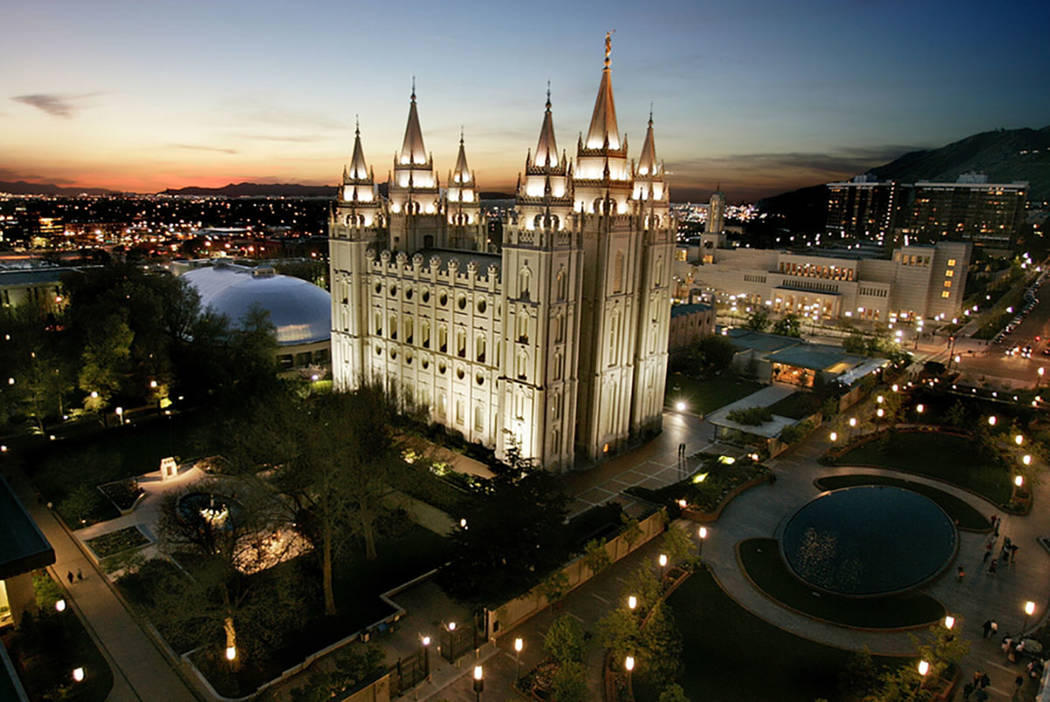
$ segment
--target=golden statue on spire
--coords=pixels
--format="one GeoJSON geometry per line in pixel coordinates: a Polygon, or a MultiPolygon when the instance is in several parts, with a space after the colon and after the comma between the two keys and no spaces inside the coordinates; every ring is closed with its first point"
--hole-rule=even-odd
{"type": "Polygon", "coordinates": [[[611,37],[615,30],[615,29],[606,33],[605,40],[605,65],[609,66],[610,62],[611,48],[611,37]]]}

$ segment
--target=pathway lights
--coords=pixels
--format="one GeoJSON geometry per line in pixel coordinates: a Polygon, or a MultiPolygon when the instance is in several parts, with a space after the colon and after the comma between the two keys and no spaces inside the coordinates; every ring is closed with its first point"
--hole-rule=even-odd
{"type": "Polygon", "coordinates": [[[477,701],[479,702],[481,698],[481,693],[484,687],[483,668],[480,664],[474,666],[473,673],[473,687],[477,701]]]}
{"type": "Polygon", "coordinates": [[[996,416],[992,415],[987,419],[989,426],[993,427],[997,424],[997,420],[996,416]]]}
{"type": "Polygon", "coordinates": [[[78,683],[83,681],[85,676],[85,672],[83,667],[78,667],[72,670],[72,674],[73,680],[78,683]]]}
{"type": "Polygon", "coordinates": [[[67,605],[64,599],[58,599],[55,603],[55,607],[56,611],[60,613],[65,611],[67,605]]]}
{"type": "Polygon", "coordinates": [[[629,595],[627,599],[627,605],[630,611],[634,611],[637,606],[637,597],[633,595],[629,595]]]}
{"type": "Polygon", "coordinates": [[[1032,601],[1027,601],[1024,606],[1024,610],[1025,614],[1024,624],[1021,631],[1022,637],[1027,628],[1029,619],[1035,610],[1035,603],[1032,601]]]}

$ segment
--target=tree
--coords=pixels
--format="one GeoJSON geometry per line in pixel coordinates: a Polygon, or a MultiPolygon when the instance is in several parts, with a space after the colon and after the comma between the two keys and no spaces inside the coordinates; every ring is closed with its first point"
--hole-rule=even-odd
{"type": "Polygon", "coordinates": [[[554,620],[544,636],[544,650],[561,665],[573,662],[582,662],[586,646],[583,628],[579,620],[570,614],[563,614],[554,620]]]}
{"type": "Polygon", "coordinates": [[[641,614],[631,611],[625,607],[621,606],[610,612],[597,623],[596,630],[597,640],[602,647],[608,649],[616,659],[621,660],[627,655],[632,655],[640,648],[640,630],[641,614]]]}
{"type": "Polygon", "coordinates": [[[638,520],[624,513],[620,516],[622,525],[621,533],[629,551],[633,545],[642,535],[642,531],[638,520]]]}
{"type": "Polygon", "coordinates": [[[799,316],[793,313],[788,313],[781,317],[772,327],[772,333],[777,335],[801,338],[801,320],[799,316]]]}
{"type": "Polygon", "coordinates": [[[550,605],[554,605],[566,595],[569,589],[569,579],[563,570],[557,569],[549,574],[546,578],[541,581],[537,587],[540,593],[550,605]]]}
{"type": "Polygon", "coordinates": [[[385,656],[382,650],[370,645],[363,648],[353,645],[343,649],[335,658],[335,666],[329,671],[317,671],[311,674],[305,686],[291,689],[291,702],[328,702],[334,699],[345,699],[348,694],[361,686],[377,679],[386,672],[385,656]]]}
{"type": "Polygon", "coordinates": [[[560,664],[553,677],[552,682],[553,699],[559,702],[584,702],[590,698],[585,671],[582,663],[575,661],[560,664]]]}
{"type": "Polygon", "coordinates": [[[861,354],[868,354],[868,339],[864,334],[856,330],[852,330],[847,337],[843,338],[842,343],[843,350],[848,353],[861,354]]]}
{"type": "Polygon", "coordinates": [[[764,332],[770,326],[770,316],[768,310],[763,306],[757,306],[749,316],[744,326],[747,330],[758,332],[764,332]]]}
{"type": "Polygon", "coordinates": [[[967,419],[967,412],[965,407],[961,401],[956,401],[949,409],[945,416],[945,420],[948,425],[959,428],[964,427],[967,419]]]}
{"type": "Polygon", "coordinates": [[[683,689],[678,683],[672,683],[665,688],[661,693],[657,702],[690,702],[683,689]]]}
{"type": "Polygon", "coordinates": [[[702,373],[706,375],[713,375],[721,373],[729,367],[737,351],[728,338],[720,335],[715,334],[704,337],[696,345],[697,355],[702,373]]]}
{"type": "Polygon", "coordinates": [[[680,635],[675,625],[673,616],[668,605],[664,602],[659,602],[647,617],[645,624],[641,629],[641,644],[636,659],[644,677],[652,686],[659,688],[674,681],[680,669],[682,645],[680,635]]]}
{"type": "Polygon", "coordinates": [[[585,564],[594,575],[596,575],[606,569],[612,562],[607,550],[605,541],[600,541],[595,539],[590,541],[586,545],[583,560],[585,564]]]}
{"type": "Polygon", "coordinates": [[[662,546],[671,563],[689,571],[693,570],[699,563],[698,550],[694,543],[684,530],[676,527],[672,524],[666,531],[663,538],[662,546]]]}
{"type": "Polygon", "coordinates": [[[78,384],[81,390],[88,395],[84,405],[88,410],[97,411],[106,407],[110,399],[123,389],[126,378],[127,363],[131,354],[131,345],[135,335],[120,312],[114,312],[99,320],[88,329],[80,361],[78,384]]]}

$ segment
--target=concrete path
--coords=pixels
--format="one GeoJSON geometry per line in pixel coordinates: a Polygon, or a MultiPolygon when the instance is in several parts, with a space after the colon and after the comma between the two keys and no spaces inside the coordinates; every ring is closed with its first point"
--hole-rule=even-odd
{"type": "Polygon", "coordinates": [[[155,643],[141,628],[110,588],[102,575],[80,549],[71,535],[60,524],[54,514],[38,501],[37,496],[23,474],[7,466],[7,472],[14,490],[54,549],[57,563],[51,568],[52,573],[67,592],[67,597],[112,668],[114,683],[108,702],[196,702],[198,698],[177,673],[155,643]],[[66,574],[79,571],[84,574],[84,581],[69,585],[66,574]]]}

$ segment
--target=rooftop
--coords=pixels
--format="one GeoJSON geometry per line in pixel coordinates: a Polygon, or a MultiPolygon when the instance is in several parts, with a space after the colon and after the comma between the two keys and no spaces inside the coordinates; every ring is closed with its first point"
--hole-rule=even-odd
{"type": "Polygon", "coordinates": [[[872,360],[868,357],[845,353],[841,347],[819,344],[799,343],[793,346],[781,349],[770,354],[767,360],[787,365],[831,373],[843,373],[866,362],[872,360]]]}
{"type": "Polygon", "coordinates": [[[734,346],[764,353],[768,353],[799,344],[800,340],[796,338],[756,332],[740,328],[736,328],[728,330],[728,337],[734,346]]]}
{"type": "Polygon", "coordinates": [[[698,312],[710,311],[713,308],[709,305],[704,303],[692,303],[690,304],[681,304],[673,305],[671,309],[671,317],[686,316],[698,312]]]}
{"type": "Polygon", "coordinates": [[[796,392],[796,388],[775,384],[764,387],[748,396],[727,405],[709,414],[706,418],[713,425],[737,430],[744,433],[769,438],[778,437],[784,428],[796,424],[798,420],[774,414],[771,420],[758,425],[746,425],[728,420],[727,415],[733,411],[758,407],[768,407],[796,392]]]}
{"type": "Polygon", "coordinates": [[[502,259],[501,255],[454,249],[424,249],[419,252],[423,257],[424,265],[428,265],[431,258],[437,256],[440,260],[440,270],[447,271],[449,262],[457,259],[460,272],[465,272],[470,261],[476,263],[478,275],[487,277],[490,264],[500,270],[502,259]]]}
{"type": "Polygon", "coordinates": [[[55,560],[54,550],[16,496],[5,479],[0,476],[0,537],[0,579],[5,579],[53,564],[55,560]]]}

